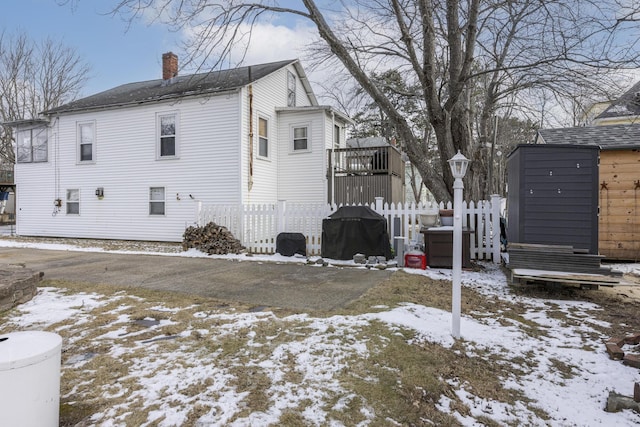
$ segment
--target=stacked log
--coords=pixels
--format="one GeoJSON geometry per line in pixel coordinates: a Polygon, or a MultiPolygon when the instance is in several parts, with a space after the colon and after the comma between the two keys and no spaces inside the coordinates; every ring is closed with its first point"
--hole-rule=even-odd
{"type": "Polygon", "coordinates": [[[230,231],[226,227],[217,225],[213,221],[201,227],[190,226],[186,229],[183,235],[183,239],[182,246],[185,251],[191,248],[194,248],[208,254],[237,254],[241,253],[245,250],[240,241],[236,239],[230,231]]]}

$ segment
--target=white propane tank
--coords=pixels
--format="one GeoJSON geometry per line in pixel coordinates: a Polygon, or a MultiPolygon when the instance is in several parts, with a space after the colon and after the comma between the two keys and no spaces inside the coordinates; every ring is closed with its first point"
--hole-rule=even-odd
{"type": "Polygon", "coordinates": [[[62,338],[54,333],[38,331],[25,331],[0,335],[0,418],[2,425],[26,427],[58,427],[59,421],[60,371],[62,338]]]}

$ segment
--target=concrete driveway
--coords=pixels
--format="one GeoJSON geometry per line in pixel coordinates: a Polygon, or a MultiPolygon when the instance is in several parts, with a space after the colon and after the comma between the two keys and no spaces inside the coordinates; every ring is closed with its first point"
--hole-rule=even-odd
{"type": "Polygon", "coordinates": [[[190,258],[175,256],[147,255],[127,255],[97,252],[83,252],[12,248],[0,248],[0,264],[21,264],[35,271],[44,272],[44,280],[52,279],[143,288],[166,291],[172,291],[261,306],[287,308],[298,310],[330,310],[342,307],[361,296],[368,290],[390,277],[392,272],[350,268],[324,267],[300,264],[225,260],[206,258],[190,258]]]}

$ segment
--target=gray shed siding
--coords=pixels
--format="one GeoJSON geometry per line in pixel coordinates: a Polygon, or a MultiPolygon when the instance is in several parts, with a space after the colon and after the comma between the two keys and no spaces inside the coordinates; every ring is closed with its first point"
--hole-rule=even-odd
{"type": "Polygon", "coordinates": [[[564,145],[560,146],[538,145],[522,145],[517,147],[508,159],[508,242],[560,245],[570,245],[576,248],[585,249],[592,254],[598,254],[598,147],[564,145]]]}

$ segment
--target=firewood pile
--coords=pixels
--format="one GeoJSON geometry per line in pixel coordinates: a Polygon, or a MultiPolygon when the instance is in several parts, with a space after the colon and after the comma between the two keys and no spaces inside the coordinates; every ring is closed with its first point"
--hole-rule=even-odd
{"type": "Polygon", "coordinates": [[[185,251],[191,248],[194,248],[208,254],[227,254],[231,253],[236,254],[242,253],[245,249],[242,245],[240,241],[236,239],[230,231],[225,226],[219,226],[212,221],[204,226],[200,227],[191,226],[186,229],[183,235],[183,239],[182,246],[185,251]]]}

